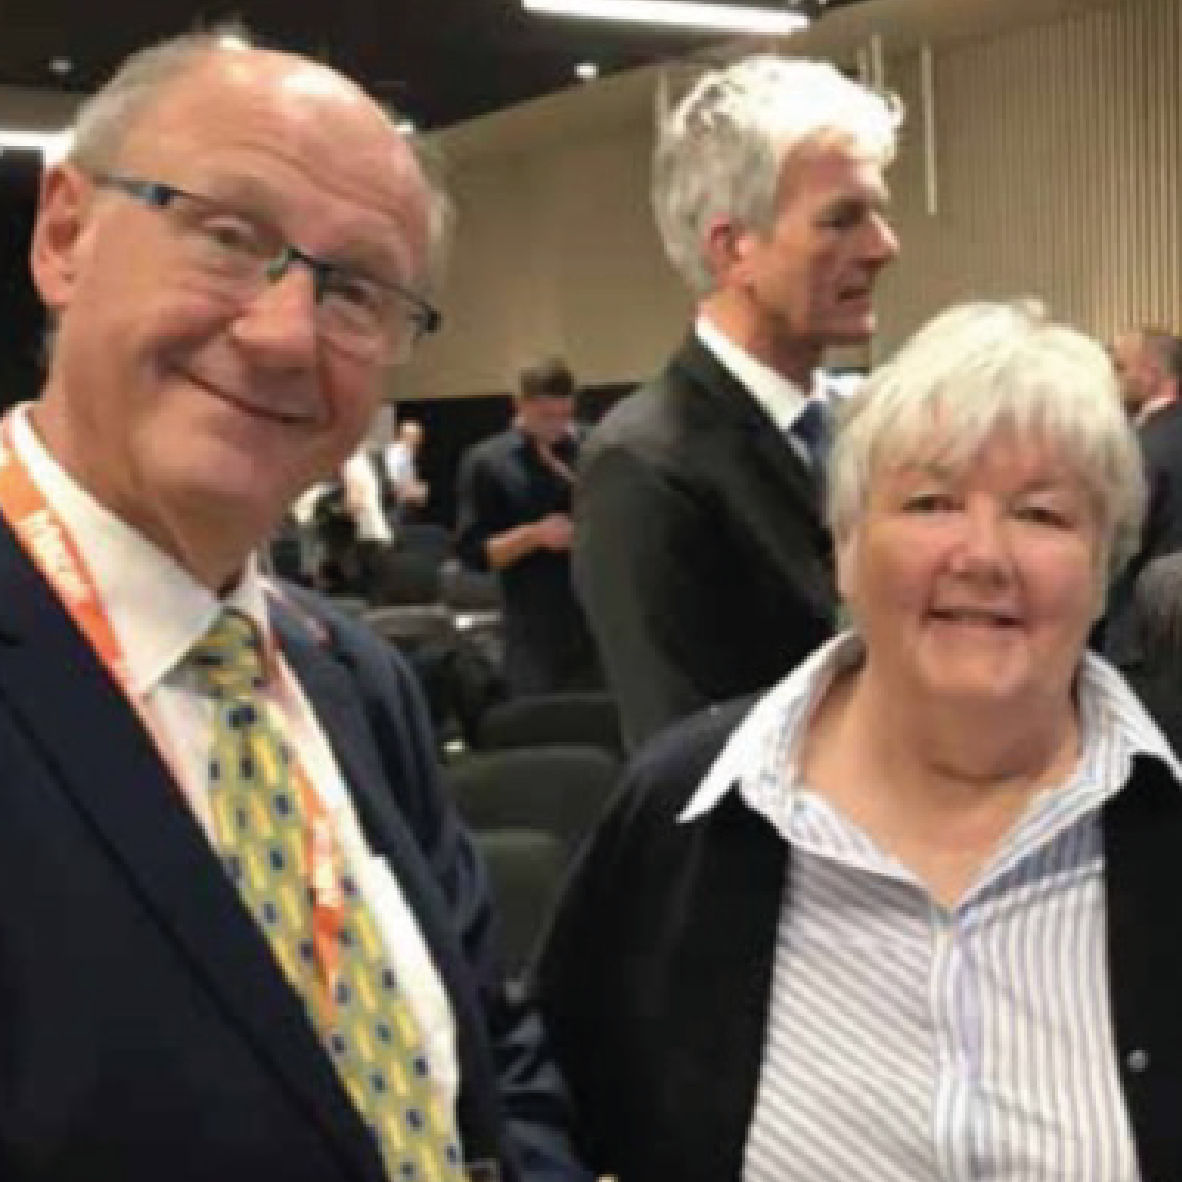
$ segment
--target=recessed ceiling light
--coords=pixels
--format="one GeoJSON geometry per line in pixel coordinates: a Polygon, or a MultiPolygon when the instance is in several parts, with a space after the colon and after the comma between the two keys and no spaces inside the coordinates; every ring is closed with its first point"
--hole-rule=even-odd
{"type": "Polygon", "coordinates": [[[412,136],[416,134],[417,130],[416,124],[411,119],[403,118],[397,122],[396,128],[400,134],[407,136],[412,136]]]}
{"type": "Polygon", "coordinates": [[[70,74],[74,69],[74,63],[69,57],[59,56],[53,58],[49,63],[49,68],[52,73],[60,77],[70,74]]]}
{"type": "Polygon", "coordinates": [[[596,63],[588,61],[578,63],[575,67],[574,71],[578,78],[584,81],[591,81],[597,78],[599,74],[599,68],[596,63]]]}
{"type": "Polygon", "coordinates": [[[577,17],[772,35],[794,33],[808,26],[810,20],[803,12],[781,6],[775,7],[742,6],[723,3],[708,3],[691,0],[522,0],[524,9],[549,14],[577,17]]]}

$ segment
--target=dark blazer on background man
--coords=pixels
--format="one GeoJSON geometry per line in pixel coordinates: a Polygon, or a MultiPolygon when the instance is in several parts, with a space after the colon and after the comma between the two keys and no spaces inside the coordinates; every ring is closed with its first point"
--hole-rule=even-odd
{"type": "MultiPolygon", "coordinates": [[[[4,524],[0,521],[0,951],[0,1178],[69,1182],[88,1176],[134,1182],[281,1179],[285,1182],[379,1182],[385,1176],[375,1144],[339,1082],[307,1018],[136,715],[4,524]]],[[[483,870],[438,788],[428,730],[418,695],[395,654],[343,619],[327,616],[325,629],[311,629],[303,615],[275,608],[276,633],[339,762],[372,851],[386,859],[427,941],[454,1011],[461,1076],[458,1120],[467,1158],[499,1160],[502,1178],[582,1179],[566,1147],[564,1092],[541,1049],[539,1025],[530,1010],[505,1001],[491,947],[490,915],[483,870]]]]}
{"type": "MultiPolygon", "coordinates": [[[[542,952],[535,981],[549,1032],[586,1128],[593,1167],[624,1182],[740,1182],[765,1044],[781,906],[792,897],[791,847],[734,792],[704,816],[685,824],[677,820],[750,702],[704,713],[655,741],[637,760],[570,879],[542,952]]],[[[1144,1182],[1164,1182],[1182,1175],[1182,1006],[1182,924],[1178,923],[1182,889],[1182,791],[1161,762],[1138,755],[1130,783],[1102,809],[1110,998],[1118,1068],[1144,1182]]]]}
{"type": "Polygon", "coordinates": [[[670,723],[705,706],[770,687],[832,634],[835,607],[830,546],[813,477],[798,453],[743,387],[692,334],[661,375],[616,406],[595,431],[583,451],[575,502],[574,575],[614,692],[620,703],[626,738],[632,747],[670,723]]]}

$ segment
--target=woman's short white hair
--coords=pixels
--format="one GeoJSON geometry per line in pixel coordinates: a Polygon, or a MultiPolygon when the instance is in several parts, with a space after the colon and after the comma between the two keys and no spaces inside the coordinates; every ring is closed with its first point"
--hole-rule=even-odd
{"type": "Polygon", "coordinates": [[[1073,329],[1050,322],[1037,301],[965,304],[939,315],[911,338],[842,409],[829,469],[829,518],[838,546],[852,536],[867,505],[875,479],[906,464],[936,460],[958,471],[970,465],[987,443],[1007,433],[1044,443],[1082,481],[1102,531],[1097,573],[1112,577],[1137,550],[1147,502],[1141,450],[1120,401],[1117,382],[1107,353],[1096,341],[1073,329]]]}
{"type": "Polygon", "coordinates": [[[832,142],[848,145],[852,151],[885,166],[893,157],[903,107],[895,97],[877,93],[849,79],[829,63],[758,55],[704,75],[674,109],[659,120],[653,170],[652,197],[656,220],[668,257],[698,294],[707,294],[715,284],[703,250],[710,221],[722,214],[761,234],[770,230],[780,175],[785,159],[801,147],[832,142]]]}
{"type": "MultiPolygon", "coordinates": [[[[178,35],[130,54],[107,82],[80,106],[73,128],[72,144],[65,159],[92,173],[115,168],[127,136],[143,114],[151,109],[163,92],[218,54],[248,51],[258,46],[248,29],[238,21],[229,21],[195,32],[178,35]]],[[[408,142],[420,165],[428,193],[429,238],[426,281],[436,282],[444,268],[453,220],[452,205],[441,184],[439,162],[419,141],[401,131],[402,117],[374,99],[394,130],[408,142]]]]}

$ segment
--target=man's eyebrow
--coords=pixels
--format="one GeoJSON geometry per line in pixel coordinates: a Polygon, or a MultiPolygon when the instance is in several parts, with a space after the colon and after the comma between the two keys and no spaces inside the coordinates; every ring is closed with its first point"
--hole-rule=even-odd
{"type": "Polygon", "coordinates": [[[891,202],[889,193],[868,192],[861,191],[834,194],[821,208],[828,210],[870,210],[876,212],[885,212],[890,209],[891,202]]]}
{"type": "Polygon", "coordinates": [[[281,194],[274,187],[258,178],[240,174],[214,174],[192,185],[194,192],[216,201],[230,205],[241,205],[243,213],[256,214],[264,218],[273,217],[281,207],[281,194]]]}
{"type": "MultiPolygon", "coordinates": [[[[261,178],[243,174],[224,174],[219,176],[212,176],[193,191],[216,202],[238,209],[242,214],[259,220],[285,238],[290,236],[284,231],[282,214],[284,202],[282,192],[261,178]]],[[[311,252],[341,268],[378,281],[402,282],[403,264],[399,253],[390,246],[390,229],[380,230],[374,227],[335,248],[311,252]]],[[[293,241],[292,245],[304,248],[306,243],[293,241]]]]}

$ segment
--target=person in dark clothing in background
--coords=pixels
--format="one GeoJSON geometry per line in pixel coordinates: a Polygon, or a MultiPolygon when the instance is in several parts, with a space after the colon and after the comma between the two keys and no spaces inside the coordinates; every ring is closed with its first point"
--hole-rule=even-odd
{"type": "Polygon", "coordinates": [[[1142,661],[1142,638],[1139,632],[1136,584],[1143,571],[1158,557],[1182,551],[1182,398],[1182,339],[1163,329],[1144,328],[1120,334],[1110,351],[1121,386],[1122,399],[1139,433],[1150,500],[1139,550],[1110,592],[1108,612],[1098,631],[1103,653],[1126,674],[1142,661]]]}
{"type": "Polygon", "coordinates": [[[505,614],[504,676],[511,694],[521,695],[594,688],[601,684],[595,650],[581,610],[573,594],[570,575],[571,501],[581,433],[573,419],[576,387],[571,371],[559,360],[548,360],[526,369],[521,375],[515,423],[507,430],[475,446],[464,457],[459,476],[457,546],[462,559],[475,568],[497,571],[502,588],[505,614]]]}
{"type": "Polygon", "coordinates": [[[629,747],[702,708],[767,688],[830,636],[837,608],[820,497],[830,396],[820,368],[827,347],[867,342],[875,328],[872,295],[877,277],[898,252],[886,211],[885,167],[893,155],[900,108],[821,63],[756,56],[704,76],[659,128],[651,191],[665,250],[699,297],[693,329],[662,373],[615,407],[595,430],[584,453],[575,503],[574,578],[621,712],[629,747]]]}

